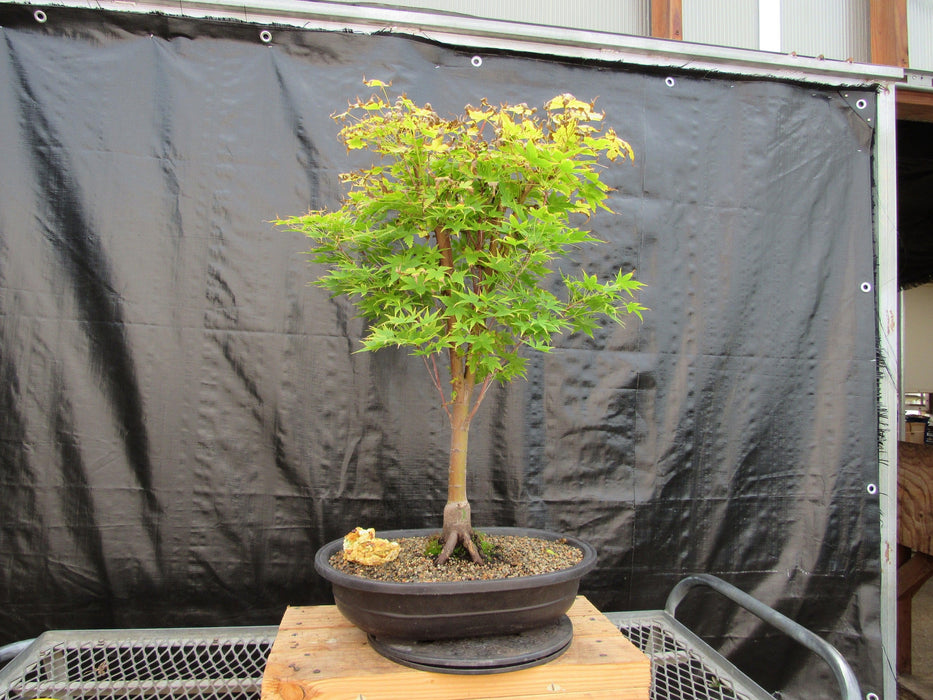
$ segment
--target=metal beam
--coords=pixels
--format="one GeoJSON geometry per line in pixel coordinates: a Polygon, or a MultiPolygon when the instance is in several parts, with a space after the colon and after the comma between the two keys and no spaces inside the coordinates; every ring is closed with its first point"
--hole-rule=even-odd
{"type": "MultiPolygon", "coordinates": [[[[445,13],[382,5],[353,5],[314,0],[253,0],[247,5],[229,0],[183,0],[173,3],[156,0],[58,0],[53,5],[42,1],[41,6],[46,13],[59,6],[128,12],[149,13],[200,19],[225,19],[270,26],[278,25],[316,30],[351,31],[363,33],[388,32],[413,35],[446,44],[480,49],[509,50],[547,55],[698,71],[708,74],[734,74],[820,84],[826,86],[868,86],[884,82],[903,80],[904,72],[901,68],[769,53],[602,32],[485,19],[459,14],[445,13]]],[[[36,1],[18,4],[39,5],[36,1]]]]}
{"type": "MultiPolygon", "coordinates": [[[[894,87],[883,86],[878,90],[876,137],[874,149],[875,187],[875,233],[877,250],[876,295],[878,309],[879,365],[879,416],[886,416],[887,424],[880,424],[878,484],[873,488],[879,499],[881,538],[881,589],[880,612],[884,692],[884,698],[897,698],[896,673],[897,604],[897,432],[900,413],[899,383],[899,299],[897,273],[897,231],[896,218],[897,198],[896,175],[896,108],[894,87]]],[[[873,485],[867,485],[871,493],[873,485]]]]}

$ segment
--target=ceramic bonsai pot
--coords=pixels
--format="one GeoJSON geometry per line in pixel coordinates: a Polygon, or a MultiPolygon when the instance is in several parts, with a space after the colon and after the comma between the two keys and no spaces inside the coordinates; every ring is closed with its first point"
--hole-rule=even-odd
{"type": "MultiPolygon", "coordinates": [[[[517,528],[483,528],[488,535],[533,537],[550,540],[563,540],[583,551],[583,559],[572,567],[548,574],[503,579],[429,583],[400,583],[376,581],[346,574],[331,566],[328,559],[343,548],[343,539],[334,540],[317,551],[315,558],[315,570],[331,583],[336,605],[348,620],[374,637],[415,640],[440,640],[519,633],[556,622],[571,606],[577,593],[580,579],[596,566],[596,552],[590,545],[576,538],[540,530],[517,528]]],[[[411,530],[381,531],[378,536],[388,539],[436,535],[437,529],[411,530]]]]}

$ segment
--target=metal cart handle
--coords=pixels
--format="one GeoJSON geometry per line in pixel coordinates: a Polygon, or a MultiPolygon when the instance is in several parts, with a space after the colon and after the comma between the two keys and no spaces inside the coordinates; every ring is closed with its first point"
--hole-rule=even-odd
{"type": "Polygon", "coordinates": [[[676,608],[693,588],[704,586],[711,588],[793,639],[818,655],[830,666],[843,693],[844,700],[861,700],[861,690],[854,673],[842,655],[830,644],[809,630],[751,596],[721,579],[708,574],[695,574],[682,579],[670,592],[665,605],[665,610],[671,617],[675,617],[676,608]]]}

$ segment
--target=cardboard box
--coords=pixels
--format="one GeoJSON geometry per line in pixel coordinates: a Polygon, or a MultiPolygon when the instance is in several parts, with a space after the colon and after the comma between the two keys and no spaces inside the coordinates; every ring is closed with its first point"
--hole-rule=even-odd
{"type": "Polygon", "coordinates": [[[925,443],[926,422],[914,422],[913,421],[905,423],[905,441],[913,443],[925,443]]]}

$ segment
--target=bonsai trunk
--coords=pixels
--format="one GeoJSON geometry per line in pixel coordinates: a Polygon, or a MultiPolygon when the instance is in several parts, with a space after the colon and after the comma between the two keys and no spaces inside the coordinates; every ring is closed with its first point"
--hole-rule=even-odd
{"type": "Polygon", "coordinates": [[[453,401],[450,412],[451,436],[448,483],[448,499],[443,512],[443,526],[441,538],[444,547],[436,562],[441,565],[447,561],[458,544],[463,545],[475,563],[482,564],[483,559],[472,539],[473,534],[470,505],[467,498],[466,483],[468,437],[471,415],[471,400],[474,386],[470,376],[454,383],[453,401]]]}

